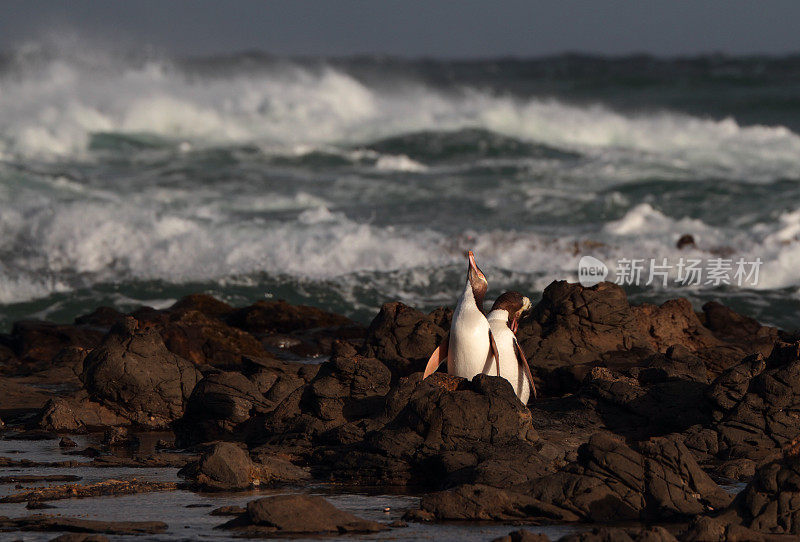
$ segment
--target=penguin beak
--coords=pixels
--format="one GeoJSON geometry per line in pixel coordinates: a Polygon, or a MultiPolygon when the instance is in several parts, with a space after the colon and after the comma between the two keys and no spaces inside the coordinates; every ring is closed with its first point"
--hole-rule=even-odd
{"type": "Polygon", "coordinates": [[[481,280],[488,283],[484,275],[477,266],[474,256],[473,252],[471,250],[467,252],[468,261],[469,259],[470,272],[476,276],[481,280]]]}
{"type": "Polygon", "coordinates": [[[512,332],[516,334],[519,325],[519,321],[523,314],[530,310],[531,306],[531,303],[528,297],[523,297],[522,303],[522,307],[514,319],[512,323],[511,328],[512,332]]]}

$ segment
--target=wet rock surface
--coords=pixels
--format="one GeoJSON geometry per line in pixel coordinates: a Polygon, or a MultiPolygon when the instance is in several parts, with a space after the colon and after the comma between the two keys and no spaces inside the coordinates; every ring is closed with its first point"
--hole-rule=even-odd
{"type": "MultiPolygon", "coordinates": [[[[442,308],[426,314],[400,303],[385,303],[368,328],[318,309],[269,300],[239,309],[205,295],[187,296],[165,310],[141,308],[128,315],[104,307],[77,319],[74,325],[22,322],[0,338],[0,416],[19,438],[62,438],[58,434],[104,433],[98,440],[69,451],[90,467],[178,467],[191,489],[216,492],[326,482],[359,486],[398,487],[421,496],[420,505],[406,516],[413,521],[504,521],[541,524],[644,522],[676,526],[669,529],[616,526],[588,530],[565,540],[755,540],[800,535],[799,472],[796,456],[787,451],[800,433],[800,342],[792,335],[761,324],[712,301],[696,313],[685,299],[672,300],[660,305],[630,305],[622,288],[606,282],[590,288],[554,281],[517,332],[541,394],[524,406],[504,379],[480,374],[470,381],[438,372],[423,381],[420,374],[430,354],[448,333],[452,311],[442,308]],[[751,482],[735,500],[716,483],[733,480],[751,482]],[[176,434],[154,448],[143,432],[172,430],[176,434]],[[195,455],[171,451],[189,446],[195,455]]],[[[226,526],[239,533],[257,536],[315,532],[367,532],[384,526],[350,516],[319,498],[252,503],[226,526]],[[296,531],[291,505],[320,516],[319,531],[296,531]]],[[[9,494],[18,502],[40,502],[63,495],[109,495],[121,487],[72,484],[9,494]]],[[[74,468],[80,461],[41,462],[20,457],[0,457],[0,468],[74,468]]],[[[508,540],[534,540],[537,535],[514,532],[508,540]]]]}
{"type": "Polygon", "coordinates": [[[386,525],[376,522],[364,520],[350,513],[337,509],[322,497],[303,495],[283,495],[271,497],[266,497],[252,501],[247,504],[247,512],[220,527],[224,529],[232,529],[249,536],[281,537],[289,535],[316,534],[372,533],[389,529],[386,525]]]}
{"type": "Polygon", "coordinates": [[[13,518],[0,517],[0,528],[28,531],[43,531],[47,532],[70,531],[82,533],[99,533],[119,535],[131,535],[154,534],[160,533],[166,530],[167,526],[164,522],[138,522],[134,521],[126,522],[111,522],[91,520],[76,518],[66,518],[44,515],[32,515],[27,517],[13,518]]]}
{"type": "Polygon", "coordinates": [[[151,329],[140,330],[137,322],[130,317],[113,327],[100,346],[91,352],[84,361],[83,382],[92,399],[103,404],[137,425],[154,429],[163,428],[183,415],[185,404],[200,377],[199,371],[190,362],[168,351],[158,333],[151,329]]]}

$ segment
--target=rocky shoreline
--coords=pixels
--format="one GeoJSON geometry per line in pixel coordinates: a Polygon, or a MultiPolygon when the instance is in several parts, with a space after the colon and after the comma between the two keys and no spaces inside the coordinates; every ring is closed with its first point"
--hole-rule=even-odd
{"type": "MultiPolygon", "coordinates": [[[[800,534],[800,336],[764,325],[712,301],[697,314],[685,298],[658,305],[630,305],[622,288],[606,282],[590,288],[554,281],[519,326],[518,337],[533,372],[539,396],[523,406],[506,380],[481,374],[470,381],[438,373],[422,381],[423,366],[449,328],[451,310],[442,308],[426,314],[397,302],[385,304],[368,327],[315,308],[268,301],[237,309],[206,295],[191,295],[162,311],[144,307],[128,315],[102,307],[68,325],[30,321],[16,323],[9,334],[0,336],[0,426],[6,439],[58,439],[77,459],[58,462],[58,468],[83,466],[180,468],[181,483],[110,480],[87,485],[75,480],[41,490],[23,486],[0,502],[28,502],[30,509],[54,499],[180,489],[208,492],[226,492],[321,483],[353,487],[401,488],[420,497],[419,507],[405,512],[404,522],[499,522],[534,525],[575,524],[587,528],[563,541],[784,540],[800,534]],[[96,446],[70,446],[69,435],[98,434],[96,446]],[[736,482],[747,486],[735,496],[722,487],[736,482]]],[[[371,532],[402,528],[403,522],[379,523],[337,509],[321,497],[256,497],[218,527],[239,535],[266,537],[371,532]]],[[[163,525],[113,525],[36,513],[25,518],[0,516],[0,531],[34,530],[116,534],[164,531],[163,525]]],[[[0,457],[0,477],[13,478],[15,469],[57,466],[23,457],[0,457]]],[[[546,536],[517,529],[502,540],[547,540],[546,536]]]]}

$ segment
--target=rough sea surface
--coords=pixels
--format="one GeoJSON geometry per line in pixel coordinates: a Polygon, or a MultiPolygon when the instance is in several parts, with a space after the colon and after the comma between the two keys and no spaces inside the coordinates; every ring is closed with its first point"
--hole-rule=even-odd
{"type": "Polygon", "coordinates": [[[566,56],[538,60],[408,61],[381,58],[287,59],[252,53],[225,57],[180,59],[145,54],[113,55],[90,49],[29,47],[0,57],[0,330],[16,319],[36,317],[66,322],[103,304],[127,310],[142,304],[163,308],[186,293],[204,291],[241,305],[265,297],[315,305],[368,321],[383,301],[398,299],[424,309],[455,303],[465,270],[464,249],[472,248],[490,282],[489,298],[513,287],[535,298],[552,279],[577,279],[577,265],[582,255],[594,255],[614,269],[620,258],[762,259],[757,285],[629,286],[633,301],[659,301],[686,295],[697,307],[714,298],[764,322],[795,329],[800,296],[800,59],[710,57],[670,60],[637,57],[618,59],[566,56]],[[688,232],[697,246],[679,251],[675,241],[688,232]]]}

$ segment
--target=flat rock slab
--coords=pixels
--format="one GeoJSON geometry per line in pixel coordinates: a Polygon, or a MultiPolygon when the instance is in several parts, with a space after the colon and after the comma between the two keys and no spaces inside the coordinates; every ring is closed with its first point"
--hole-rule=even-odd
{"type": "Polygon", "coordinates": [[[69,484],[35,489],[31,491],[9,495],[1,498],[0,503],[14,503],[32,501],[44,501],[64,499],[134,494],[147,492],[177,490],[177,483],[171,482],[139,481],[134,479],[125,481],[117,480],[109,480],[87,485],[69,484]]]}
{"type": "Polygon", "coordinates": [[[247,513],[217,528],[233,529],[246,536],[265,537],[279,537],[289,535],[316,534],[372,533],[390,529],[386,525],[376,522],[364,520],[350,513],[338,509],[322,497],[297,494],[266,497],[247,503],[247,513]]]}
{"type": "Polygon", "coordinates": [[[164,532],[167,528],[167,524],[158,521],[136,522],[112,522],[63,517],[58,517],[46,515],[33,515],[25,517],[11,518],[0,516],[0,530],[13,530],[54,532],[63,531],[83,533],[97,533],[121,535],[156,534],[164,532]]]}
{"type": "Polygon", "coordinates": [[[81,480],[81,476],[71,475],[14,475],[12,476],[0,476],[0,484],[23,483],[54,482],[73,482],[81,480]]]}
{"type": "Polygon", "coordinates": [[[42,462],[25,459],[17,459],[4,456],[0,456],[0,468],[16,467],[21,468],[76,468],[80,467],[101,468],[180,468],[193,461],[197,460],[199,456],[179,453],[170,453],[166,452],[140,457],[124,457],[113,455],[106,455],[95,458],[91,461],[84,461],[70,460],[64,461],[42,462]]]}

